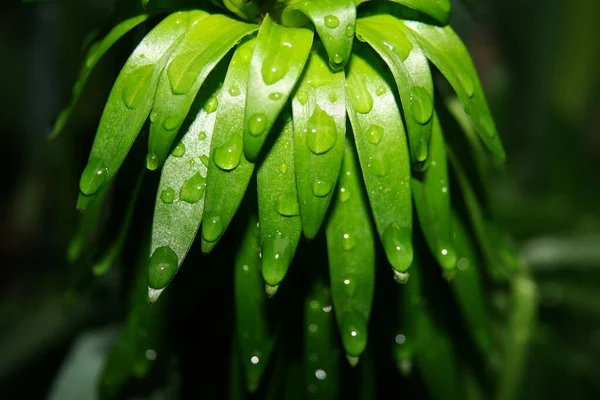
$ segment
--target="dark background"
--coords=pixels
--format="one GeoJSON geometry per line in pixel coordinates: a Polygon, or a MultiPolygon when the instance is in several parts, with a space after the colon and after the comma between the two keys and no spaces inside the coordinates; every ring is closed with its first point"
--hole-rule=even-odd
{"type": "MultiPolygon", "coordinates": [[[[499,223],[513,235],[540,288],[540,320],[534,338],[522,394],[523,398],[597,398],[600,376],[600,102],[600,0],[473,0],[471,6],[456,2],[452,23],[470,48],[508,154],[508,164],[496,174],[491,184],[491,206],[499,223]]],[[[69,350],[90,332],[98,333],[86,363],[90,377],[98,367],[123,313],[119,305],[125,295],[122,282],[110,275],[97,280],[83,267],[65,262],[66,248],[75,229],[77,217],[75,206],[78,176],[84,166],[99,117],[113,81],[132,46],[140,39],[140,32],[128,35],[99,63],[86,88],[75,117],[64,135],[53,141],[46,140],[57,112],[66,104],[82,58],[82,47],[89,30],[103,28],[112,5],[112,0],[68,0],[30,4],[9,0],[0,5],[0,144],[1,177],[0,194],[0,389],[1,398],[45,398],[69,350]]],[[[203,320],[219,321],[219,312],[209,310],[203,320]]],[[[86,370],[82,367],[80,385],[85,385],[86,370]]],[[[230,329],[225,322],[213,335],[230,329]]],[[[218,354],[206,344],[207,354],[218,354]]]]}

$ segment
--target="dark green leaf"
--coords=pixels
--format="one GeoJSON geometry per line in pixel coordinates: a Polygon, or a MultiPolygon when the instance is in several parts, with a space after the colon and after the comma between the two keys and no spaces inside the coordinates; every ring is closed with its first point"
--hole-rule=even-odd
{"type": "Polygon", "coordinates": [[[452,13],[451,0],[389,0],[399,4],[400,4],[416,11],[432,17],[438,22],[444,25],[448,23],[452,13]]]}

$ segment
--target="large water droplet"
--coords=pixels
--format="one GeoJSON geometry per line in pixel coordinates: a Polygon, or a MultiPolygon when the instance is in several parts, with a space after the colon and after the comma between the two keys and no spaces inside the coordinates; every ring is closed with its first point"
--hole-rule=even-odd
{"type": "Polygon", "coordinates": [[[354,235],[348,234],[350,233],[345,233],[342,238],[342,245],[344,249],[348,251],[353,249],[354,248],[356,244],[356,239],[355,241],[354,235]]]}
{"type": "Polygon", "coordinates": [[[219,239],[222,234],[224,229],[222,220],[220,216],[216,215],[207,215],[203,223],[202,232],[202,236],[205,241],[209,242],[213,242],[219,239]]]}
{"type": "Polygon", "coordinates": [[[215,96],[211,96],[206,102],[203,106],[204,111],[205,111],[210,114],[211,113],[215,112],[218,106],[218,100],[215,96]]]}
{"type": "Polygon", "coordinates": [[[411,110],[414,118],[418,123],[423,125],[428,122],[431,118],[433,114],[433,100],[432,98],[425,88],[418,86],[412,87],[410,105],[411,103],[411,110]]]}
{"type": "Polygon", "coordinates": [[[205,64],[202,56],[196,52],[188,52],[177,55],[170,63],[167,67],[167,73],[173,94],[182,95],[189,91],[197,80],[200,72],[205,64]]]}
{"type": "Polygon", "coordinates": [[[271,85],[278,81],[287,74],[291,60],[293,57],[293,41],[289,33],[285,32],[281,35],[281,40],[278,47],[270,49],[269,54],[265,58],[261,67],[261,71],[264,82],[268,85],[271,85]]]}
{"type": "Polygon", "coordinates": [[[204,194],[205,189],[206,185],[206,179],[199,173],[201,172],[196,172],[192,177],[185,181],[181,188],[179,197],[181,201],[184,201],[190,203],[197,203],[201,199],[204,194]]]}
{"type": "Polygon", "coordinates": [[[330,14],[324,17],[324,22],[325,26],[332,29],[338,27],[340,22],[338,18],[335,16],[330,14]]]}
{"type": "Polygon", "coordinates": [[[158,168],[159,164],[157,156],[153,153],[149,153],[146,157],[146,168],[149,170],[155,170],[158,168]]]}
{"type": "Polygon", "coordinates": [[[355,74],[351,74],[347,87],[349,95],[350,102],[354,110],[359,113],[365,114],[369,113],[372,109],[373,105],[373,100],[371,95],[367,89],[363,81],[357,78],[355,74]]]}
{"type": "Polygon", "coordinates": [[[457,256],[453,248],[447,244],[442,242],[438,244],[438,259],[441,265],[445,270],[449,270],[454,269],[457,264],[457,256]]]}
{"type": "Polygon", "coordinates": [[[175,157],[182,157],[185,153],[185,145],[181,142],[179,142],[172,151],[171,154],[175,157]]]}
{"type": "Polygon", "coordinates": [[[337,131],[333,117],[324,111],[317,105],[316,106],[307,124],[306,143],[311,152],[318,155],[325,153],[331,149],[335,144],[337,140],[337,131]]]}
{"type": "Polygon", "coordinates": [[[151,123],[155,123],[157,121],[158,117],[158,113],[154,111],[152,111],[149,116],[151,123]]]}
{"type": "Polygon", "coordinates": [[[352,37],[354,35],[355,29],[353,25],[351,24],[347,24],[346,29],[346,36],[348,37],[352,37]]]}
{"type": "Polygon", "coordinates": [[[385,155],[384,149],[381,149],[372,153],[369,159],[368,166],[369,171],[375,176],[381,177],[385,177],[387,175],[388,169],[387,161],[385,155]]]}
{"type": "Polygon", "coordinates": [[[124,79],[122,94],[122,98],[123,102],[128,109],[133,109],[140,105],[145,100],[152,81],[151,77],[154,71],[154,65],[145,65],[128,74],[124,79]]]}
{"type": "Polygon", "coordinates": [[[238,134],[233,134],[226,143],[215,148],[213,156],[215,164],[221,169],[228,171],[237,168],[240,163],[243,146],[242,138],[238,134]]]}
{"type": "Polygon", "coordinates": [[[343,66],[344,58],[341,54],[337,53],[336,52],[330,60],[330,65],[335,71],[340,70],[343,66]]]}
{"type": "Polygon", "coordinates": [[[167,187],[161,191],[160,197],[163,202],[169,204],[171,204],[174,200],[175,192],[173,188],[169,187],[167,187]]]}
{"type": "Polygon", "coordinates": [[[347,277],[342,281],[343,287],[343,289],[346,295],[350,298],[354,297],[357,287],[357,280],[353,277],[347,277]]]}
{"type": "Polygon", "coordinates": [[[285,216],[294,216],[299,215],[299,206],[297,198],[294,194],[288,193],[283,193],[278,199],[276,205],[276,210],[280,215],[285,216]]]}
{"type": "Polygon", "coordinates": [[[343,343],[347,354],[353,357],[358,357],[363,351],[367,342],[367,324],[365,319],[362,314],[354,310],[353,311],[349,311],[343,314],[341,320],[341,331],[343,343]]]}
{"type": "Polygon", "coordinates": [[[377,145],[380,141],[382,137],[384,132],[383,128],[377,125],[371,125],[367,131],[366,132],[366,136],[368,141],[373,144],[377,145]]]}
{"type": "Polygon", "coordinates": [[[268,96],[270,100],[277,101],[281,100],[283,97],[284,96],[280,93],[278,92],[273,92],[268,95],[270,96],[268,96]]]}
{"type": "Polygon", "coordinates": [[[241,91],[239,87],[235,85],[229,87],[228,92],[230,95],[230,96],[235,97],[241,94],[241,91]]]}
{"type": "Polygon", "coordinates": [[[200,160],[205,167],[208,167],[209,162],[209,158],[206,154],[199,156],[200,160]]]}
{"type": "Polygon", "coordinates": [[[308,100],[308,95],[306,91],[302,90],[298,90],[296,97],[301,104],[301,105],[305,105],[308,100]]]}
{"type": "Polygon", "coordinates": [[[248,123],[248,129],[249,133],[253,136],[258,136],[262,135],[266,128],[267,124],[267,118],[265,114],[261,113],[256,113],[249,118],[248,123]]]}
{"type": "Polygon", "coordinates": [[[413,250],[411,240],[410,230],[407,228],[402,228],[396,223],[390,223],[386,228],[382,236],[382,243],[388,260],[394,269],[400,272],[404,272],[409,269],[413,259],[413,250]]]}
{"type": "Polygon", "coordinates": [[[313,194],[318,197],[323,197],[327,196],[330,192],[332,188],[332,184],[328,181],[315,178],[312,183],[311,188],[313,194]]]}
{"type": "Polygon", "coordinates": [[[82,194],[90,196],[98,192],[105,183],[107,178],[108,170],[103,160],[96,157],[89,158],[89,160],[80,178],[79,187],[82,194]]]}
{"type": "Polygon", "coordinates": [[[178,269],[178,258],[174,251],[168,246],[163,246],[157,248],[153,253],[150,259],[148,269],[148,286],[154,289],[161,289],[167,286],[177,271],[178,269]]]}

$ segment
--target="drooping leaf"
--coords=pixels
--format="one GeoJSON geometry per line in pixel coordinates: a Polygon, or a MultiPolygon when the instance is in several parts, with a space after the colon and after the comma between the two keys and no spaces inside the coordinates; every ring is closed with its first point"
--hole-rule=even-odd
{"type": "Polygon", "coordinates": [[[234,269],[235,317],[237,332],[237,340],[240,351],[240,355],[246,378],[247,391],[253,392],[259,387],[264,371],[267,366],[276,341],[277,333],[269,318],[267,299],[265,294],[261,275],[260,244],[260,235],[257,218],[253,216],[249,219],[242,238],[241,244],[235,256],[234,269]]]}
{"type": "Polygon", "coordinates": [[[277,24],[267,15],[263,21],[258,33],[251,63],[249,80],[247,86],[248,93],[244,121],[244,151],[247,159],[255,161],[266,138],[283,107],[287,102],[291,92],[299,78],[311,50],[313,33],[310,29],[302,28],[287,28],[277,24]]]}
{"type": "Polygon", "coordinates": [[[50,139],[57,137],[63,131],[71,116],[77,104],[81,94],[93,69],[106,52],[122,37],[146,20],[149,15],[143,14],[126,19],[115,25],[105,37],[91,45],[84,59],[84,62],[73,88],[71,102],[58,115],[53,127],[50,139]]]}
{"type": "MultiPolygon", "coordinates": [[[[201,109],[179,144],[164,164],[156,197],[152,230],[151,255],[148,270],[148,295],[151,302],[156,301],[161,292],[173,278],[184,260],[195,238],[204,214],[204,207],[207,167],[216,114],[201,109]]],[[[217,81],[213,81],[207,88],[203,88],[200,94],[206,103],[216,93],[217,81]]]]}
{"type": "Polygon", "coordinates": [[[418,218],[430,251],[442,267],[447,271],[452,270],[456,265],[456,253],[450,238],[450,192],[446,154],[442,132],[438,116],[434,113],[433,120],[433,128],[430,146],[429,168],[420,176],[411,178],[411,187],[418,218]]]}
{"type": "Polygon", "coordinates": [[[418,12],[422,13],[431,17],[443,25],[447,25],[452,13],[451,0],[389,0],[399,4],[400,4],[418,12]]]}
{"type": "Polygon", "coordinates": [[[470,117],[477,132],[482,140],[491,152],[501,161],[505,161],[505,153],[488,106],[479,78],[468,51],[464,44],[450,26],[439,27],[416,21],[401,21],[416,44],[420,46],[425,54],[442,73],[453,87],[462,103],[466,112],[470,117]]]}
{"type": "Polygon", "coordinates": [[[292,102],[295,143],[295,167],[297,188],[304,235],[308,238],[314,238],[318,232],[330,203],[338,177],[343,155],[346,120],[344,80],[344,71],[333,72],[325,63],[322,51],[314,51],[311,55],[305,74],[292,102]]]}
{"type": "Polygon", "coordinates": [[[243,151],[243,119],[247,93],[246,89],[252,52],[255,42],[254,38],[240,45],[236,50],[230,63],[224,83],[218,99],[219,104],[211,146],[207,177],[207,188],[205,204],[205,217],[202,226],[202,251],[208,253],[218,242],[230,223],[242,200],[255,165],[247,160],[243,151]],[[237,88],[232,95],[231,88],[237,88]]]}
{"type": "Polygon", "coordinates": [[[334,316],[333,315],[329,288],[320,280],[315,280],[311,285],[304,303],[304,371],[307,399],[336,399],[339,390],[338,386],[341,376],[338,351],[336,345],[334,316]]]}
{"type": "Polygon", "coordinates": [[[101,193],[109,182],[114,178],[149,114],[153,101],[153,97],[159,77],[171,53],[187,30],[189,23],[193,20],[194,12],[178,12],[170,15],[155,27],[139,44],[123,67],[112,89],[100,121],[91,151],[88,163],[83,172],[79,183],[80,191],[77,207],[82,210],[101,193]]]}
{"type": "Polygon", "coordinates": [[[331,67],[337,70],[342,69],[349,60],[353,45],[356,20],[356,6],[354,0],[307,0],[294,2],[284,9],[282,16],[283,24],[289,26],[303,26],[308,22],[307,17],[313,23],[320,38],[326,50],[331,67]]]}
{"type": "Polygon", "coordinates": [[[258,0],[222,0],[225,7],[239,17],[247,21],[254,21],[256,18],[259,11],[260,1],[258,0]]]}
{"type": "Polygon", "coordinates": [[[347,78],[348,112],[353,131],[365,183],[377,229],[388,259],[394,270],[396,279],[403,283],[408,277],[407,272],[412,262],[413,253],[412,246],[412,207],[410,185],[410,171],[408,151],[400,111],[395,101],[393,87],[389,76],[374,55],[361,48],[360,54],[355,51],[350,62],[347,78]]]}
{"type": "Polygon", "coordinates": [[[367,329],[373,297],[375,280],[375,252],[374,233],[371,226],[368,201],[363,194],[361,174],[353,145],[347,141],[337,191],[331,213],[327,223],[326,233],[332,298],[338,325],[347,355],[357,362],[367,343],[367,329]]]}
{"type": "Polygon", "coordinates": [[[357,34],[365,40],[383,59],[390,69],[396,82],[402,103],[409,141],[411,159],[415,165],[420,165],[425,162],[428,155],[428,147],[433,121],[434,97],[433,84],[428,62],[421,49],[410,41],[402,30],[398,19],[388,15],[376,15],[365,18],[359,19],[357,23],[357,34]]]}
{"type": "Polygon", "coordinates": [[[262,273],[268,289],[272,295],[284,277],[293,258],[302,232],[302,223],[300,217],[295,177],[294,156],[294,138],[293,127],[291,121],[286,123],[281,133],[260,167],[257,176],[259,215],[261,236],[262,258],[262,273]]]}
{"type": "MultiPolygon", "coordinates": [[[[227,53],[245,36],[256,30],[257,26],[240,22],[219,14],[199,17],[174,52],[162,74],[157,88],[154,107],[150,116],[151,124],[149,142],[149,153],[147,159],[147,168],[155,169],[162,165],[181,126],[192,105],[198,91],[210,72],[227,53]]],[[[218,102],[214,99],[206,104],[206,112],[215,112],[218,102]]]]}
{"type": "Polygon", "coordinates": [[[100,194],[99,198],[86,209],[80,216],[77,225],[76,231],[70,241],[67,248],[67,260],[70,262],[75,262],[87,251],[89,251],[90,245],[92,245],[97,237],[99,228],[102,221],[102,217],[106,204],[105,202],[107,194],[107,189],[100,194]]]}

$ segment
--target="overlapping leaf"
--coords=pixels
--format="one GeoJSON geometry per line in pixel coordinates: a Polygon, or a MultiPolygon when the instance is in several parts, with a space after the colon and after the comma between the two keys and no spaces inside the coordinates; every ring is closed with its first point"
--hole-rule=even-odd
{"type": "Polygon", "coordinates": [[[263,21],[258,33],[250,67],[250,73],[247,87],[248,91],[244,121],[244,152],[249,160],[255,161],[265,140],[300,76],[311,50],[313,33],[310,29],[302,28],[286,28],[277,24],[267,15],[263,21]]]}
{"type": "Polygon", "coordinates": [[[399,4],[400,4],[418,12],[422,13],[431,17],[443,25],[447,25],[452,13],[451,0],[389,0],[399,4]]]}
{"type": "Polygon", "coordinates": [[[308,238],[316,237],[332,197],[339,173],[343,156],[346,123],[344,77],[344,71],[334,72],[325,64],[322,52],[314,51],[311,56],[301,84],[292,102],[295,143],[295,157],[296,181],[304,234],[308,238]]]}
{"type": "Polygon", "coordinates": [[[377,229],[388,259],[392,266],[399,281],[405,281],[408,277],[407,272],[410,267],[413,255],[412,244],[412,207],[410,187],[410,171],[408,151],[401,116],[395,100],[390,80],[378,60],[362,48],[360,53],[354,53],[349,66],[347,79],[348,105],[348,113],[352,127],[365,183],[377,229]]]}

